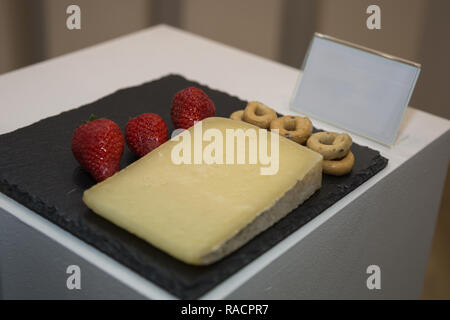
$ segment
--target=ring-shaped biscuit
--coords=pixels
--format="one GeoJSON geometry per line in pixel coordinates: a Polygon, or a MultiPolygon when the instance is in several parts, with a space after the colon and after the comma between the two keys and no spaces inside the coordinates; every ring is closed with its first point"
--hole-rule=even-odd
{"type": "Polygon", "coordinates": [[[244,115],[243,119],[247,122],[255,125],[261,128],[268,129],[270,125],[271,121],[277,118],[276,112],[269,107],[259,102],[252,101],[248,103],[248,104],[244,111],[244,115]]]}
{"type": "Polygon", "coordinates": [[[347,174],[352,170],[354,163],[354,156],[353,154],[350,150],[347,155],[344,158],[336,160],[323,160],[322,168],[324,173],[329,175],[340,176],[347,174]]]}
{"type": "Polygon", "coordinates": [[[352,144],[352,140],[350,136],[344,133],[328,132],[319,132],[311,135],[307,142],[307,146],[311,149],[319,153],[323,156],[324,160],[330,160],[337,159],[345,157],[348,153],[352,144]]]}
{"type": "Polygon", "coordinates": [[[239,110],[234,112],[230,115],[230,119],[240,121],[244,121],[243,117],[244,113],[244,110],[239,110]]]}
{"type": "Polygon", "coordinates": [[[279,134],[296,142],[303,145],[312,134],[312,124],[309,118],[305,117],[295,116],[284,116],[273,120],[270,124],[270,130],[279,129],[279,134]]]}

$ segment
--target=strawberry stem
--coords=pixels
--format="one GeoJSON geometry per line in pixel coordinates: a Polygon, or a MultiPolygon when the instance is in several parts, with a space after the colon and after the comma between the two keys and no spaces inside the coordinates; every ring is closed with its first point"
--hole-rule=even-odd
{"type": "Polygon", "coordinates": [[[95,120],[99,118],[93,114],[91,114],[89,118],[89,120],[84,120],[83,123],[87,123],[95,120]]]}

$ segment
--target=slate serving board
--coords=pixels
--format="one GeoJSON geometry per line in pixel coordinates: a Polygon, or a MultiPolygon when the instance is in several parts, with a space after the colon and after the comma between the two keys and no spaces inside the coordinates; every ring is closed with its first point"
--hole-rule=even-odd
{"type": "MultiPolygon", "coordinates": [[[[373,176],[387,165],[388,160],[370,148],[354,144],[351,149],[356,159],[355,166],[351,174],[343,177],[335,177],[324,175],[322,188],[303,204],[275,225],[259,235],[242,248],[215,264],[204,267],[190,266],[171,257],[147,243],[90,211],[81,200],[83,192],[96,182],[78,166],[71,153],[71,137],[75,128],[92,114],[114,120],[123,130],[128,119],[144,112],[156,112],[165,119],[170,132],[174,129],[170,117],[170,108],[173,95],[178,91],[189,86],[201,87],[215,103],[217,116],[228,117],[234,110],[245,108],[246,102],[223,92],[218,91],[176,75],[169,75],[160,79],[134,87],[123,89],[90,104],[45,119],[31,125],[0,136],[0,191],[125,265],[169,292],[181,298],[194,299],[202,295],[285,238],[373,176]]],[[[121,166],[122,168],[136,160],[126,147],[121,166]]]]}

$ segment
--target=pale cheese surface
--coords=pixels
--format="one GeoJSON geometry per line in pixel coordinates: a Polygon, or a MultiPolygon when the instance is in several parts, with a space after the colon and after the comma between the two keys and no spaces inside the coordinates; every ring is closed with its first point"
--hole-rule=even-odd
{"type": "MultiPolygon", "coordinates": [[[[275,175],[261,175],[260,168],[269,165],[253,164],[176,164],[172,161],[172,150],[180,141],[169,141],[106,180],[85,191],[83,200],[93,211],[171,255],[188,263],[199,264],[202,257],[218,247],[257,217],[262,212],[270,207],[309,172],[322,158],[319,154],[280,136],[279,141],[279,169],[275,175]]],[[[257,129],[257,127],[243,122],[221,118],[209,118],[201,121],[203,132],[213,127],[225,135],[225,129],[257,129]]],[[[194,126],[188,130],[191,134],[192,155],[194,146],[194,126]]],[[[203,141],[203,149],[210,143],[203,141]]]]}

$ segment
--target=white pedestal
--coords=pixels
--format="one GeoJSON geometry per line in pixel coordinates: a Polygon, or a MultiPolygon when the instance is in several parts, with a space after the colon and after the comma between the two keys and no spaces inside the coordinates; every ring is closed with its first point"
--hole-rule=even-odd
{"type": "MultiPolygon", "coordinates": [[[[384,170],[264,254],[206,294],[203,298],[252,298],[256,299],[339,298],[419,298],[450,154],[450,121],[408,107],[396,144],[391,149],[353,134],[354,142],[379,150],[390,161],[384,170]],[[366,268],[373,264],[381,267],[381,290],[368,290],[366,268]]],[[[247,100],[261,100],[281,113],[291,114],[288,103],[299,74],[298,70],[165,26],[159,26],[10,73],[0,76],[0,133],[5,133],[97,99],[120,88],[136,85],[173,72],[247,100]]],[[[0,298],[123,298],[174,298],[173,296],[102,253],[4,195],[0,193],[0,298]],[[66,269],[70,264],[81,267],[81,290],[68,290],[66,269]]],[[[332,126],[313,120],[315,127],[332,130],[332,126]]]]}

